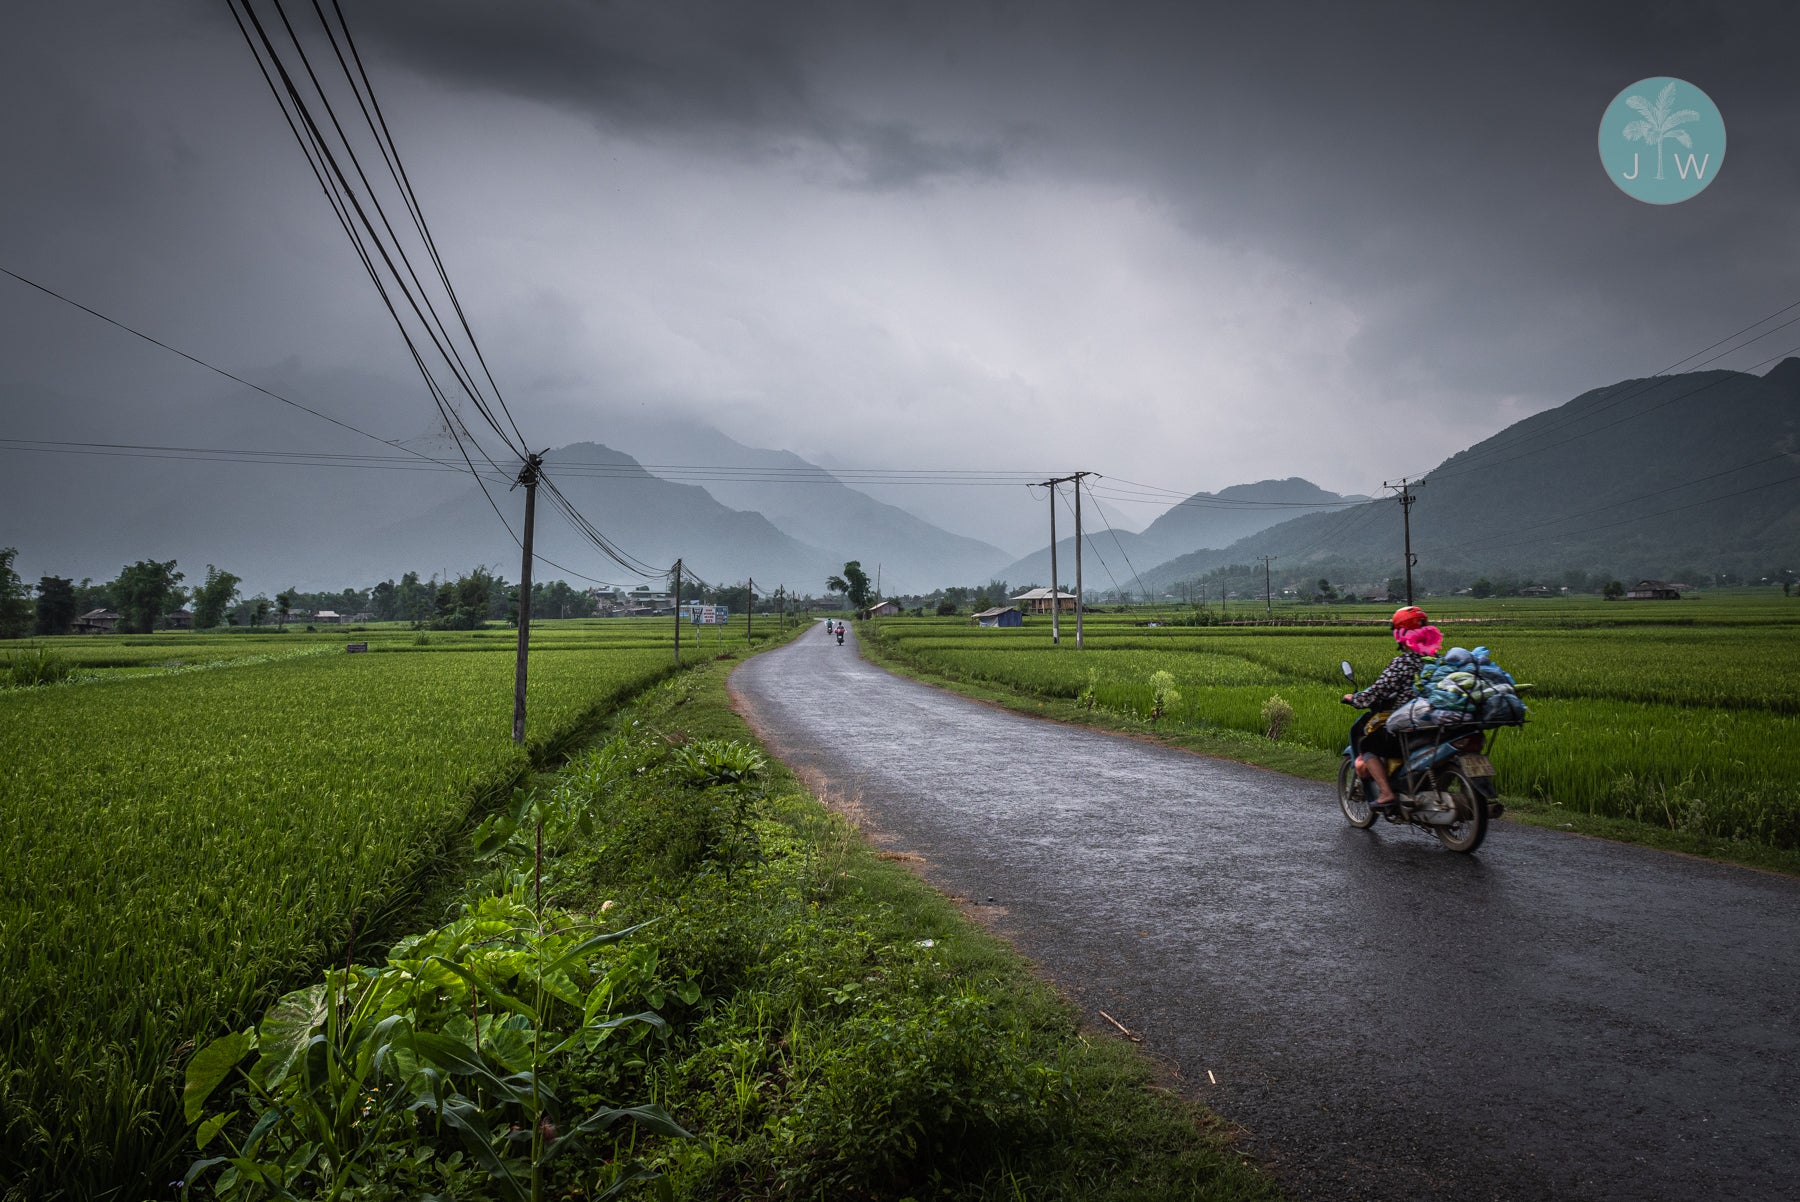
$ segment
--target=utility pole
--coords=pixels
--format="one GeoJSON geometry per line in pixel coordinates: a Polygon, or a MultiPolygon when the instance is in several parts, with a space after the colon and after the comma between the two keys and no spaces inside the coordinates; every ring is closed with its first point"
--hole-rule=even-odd
{"type": "Polygon", "coordinates": [[[682,560],[678,558],[673,567],[674,601],[674,665],[679,669],[680,663],[681,598],[682,560]]]}
{"type": "Polygon", "coordinates": [[[1082,571],[1082,547],[1083,535],[1081,517],[1081,502],[1082,480],[1089,472],[1082,471],[1074,473],[1069,478],[1075,485],[1075,504],[1074,509],[1075,527],[1076,577],[1076,650],[1083,649],[1083,614],[1085,605],[1082,571]]]}
{"type": "Polygon", "coordinates": [[[1076,648],[1082,649],[1082,573],[1080,502],[1081,480],[1092,472],[1082,471],[1067,476],[1049,479],[1040,485],[1049,488],[1051,542],[1050,546],[1052,583],[1050,589],[1053,643],[1060,644],[1060,590],[1058,582],[1056,523],[1056,487],[1062,483],[1074,483],[1076,487],[1075,515],[1076,523],[1075,545],[1076,559],[1076,648]]]}
{"type": "Polygon", "coordinates": [[[1270,569],[1270,564],[1273,559],[1280,558],[1276,556],[1265,555],[1261,557],[1265,566],[1265,602],[1266,614],[1272,616],[1272,593],[1270,569]]]}
{"type": "Polygon", "coordinates": [[[752,617],[754,594],[754,581],[751,577],[747,582],[746,615],[746,647],[750,644],[752,624],[752,617]]]}
{"type": "Polygon", "coordinates": [[[1050,534],[1051,576],[1052,582],[1050,588],[1051,597],[1052,631],[1053,645],[1060,645],[1059,614],[1060,609],[1057,582],[1057,550],[1055,502],[1056,498],[1055,487],[1061,481],[1052,478],[1044,483],[1049,490],[1050,512],[1050,534]]]}
{"type": "Polygon", "coordinates": [[[1406,573],[1406,601],[1409,606],[1414,603],[1412,571],[1417,562],[1417,557],[1410,551],[1410,509],[1417,499],[1412,490],[1420,486],[1421,482],[1411,482],[1405,478],[1397,485],[1384,482],[1384,487],[1395,491],[1403,512],[1403,524],[1406,573]]]}
{"type": "Polygon", "coordinates": [[[520,746],[525,743],[529,629],[530,621],[533,556],[532,552],[536,489],[543,460],[541,454],[528,454],[514,485],[525,485],[525,512],[521,545],[522,559],[518,620],[518,634],[513,724],[513,741],[520,746]]]}

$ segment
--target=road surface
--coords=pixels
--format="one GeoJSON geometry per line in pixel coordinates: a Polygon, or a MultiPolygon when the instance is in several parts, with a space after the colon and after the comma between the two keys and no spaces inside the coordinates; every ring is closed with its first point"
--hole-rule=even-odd
{"type": "Polygon", "coordinates": [[[1175,1066],[1188,1093],[1247,1130],[1246,1143],[1299,1199],[1798,1199],[1800,1184],[1800,881],[1501,821],[1474,856],[1452,854],[1423,833],[1382,824],[1365,833],[1344,823],[1331,786],[1015,714],[892,676],[814,629],[792,644],[749,660],[730,677],[735,700],[772,751],[821,789],[857,805],[881,842],[923,856],[925,876],[1008,936],[1104,1030],[1101,1009],[1143,1035],[1145,1049],[1175,1066]]]}

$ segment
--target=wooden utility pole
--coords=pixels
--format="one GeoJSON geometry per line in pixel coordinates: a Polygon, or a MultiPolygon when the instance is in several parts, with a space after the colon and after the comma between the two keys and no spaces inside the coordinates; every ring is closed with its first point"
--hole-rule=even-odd
{"type": "Polygon", "coordinates": [[[746,643],[747,649],[750,643],[752,627],[752,617],[754,593],[754,581],[751,577],[747,582],[746,615],[746,643]]]}
{"type": "Polygon", "coordinates": [[[535,493],[543,460],[541,454],[529,454],[514,484],[525,486],[525,512],[521,544],[522,554],[521,579],[519,590],[518,633],[513,724],[513,741],[520,746],[525,743],[529,631],[531,604],[533,553],[532,549],[535,508],[535,493]]]}
{"type": "Polygon", "coordinates": [[[682,560],[678,558],[673,567],[674,605],[674,665],[679,669],[680,663],[681,600],[682,560]]]}
{"type": "Polygon", "coordinates": [[[1405,564],[1406,568],[1406,601],[1409,606],[1414,603],[1414,595],[1412,571],[1417,562],[1417,557],[1410,551],[1410,509],[1417,499],[1411,490],[1419,486],[1422,482],[1411,482],[1404,477],[1398,485],[1384,482],[1384,487],[1395,491],[1402,509],[1405,564]]]}
{"type": "Polygon", "coordinates": [[[1272,560],[1280,557],[1276,556],[1265,555],[1261,557],[1265,566],[1265,602],[1266,614],[1272,615],[1272,595],[1270,565],[1272,560]]]}

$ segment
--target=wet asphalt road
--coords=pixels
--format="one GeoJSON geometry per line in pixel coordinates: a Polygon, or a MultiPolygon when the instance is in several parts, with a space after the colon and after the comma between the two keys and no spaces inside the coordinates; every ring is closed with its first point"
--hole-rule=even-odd
{"type": "Polygon", "coordinates": [[[1366,833],[1346,825],[1330,786],[1005,712],[889,675],[819,629],[744,664],[730,679],[738,704],[773,751],[820,789],[855,804],[879,841],[923,856],[925,875],[1011,939],[1075,1000],[1097,1031],[1102,1009],[1144,1036],[1144,1048],[1176,1067],[1186,1091],[1247,1130],[1245,1146],[1273,1169],[1296,1199],[1800,1199],[1800,881],[1501,822],[1474,856],[1453,855],[1422,833],[1381,824],[1366,833]]]}

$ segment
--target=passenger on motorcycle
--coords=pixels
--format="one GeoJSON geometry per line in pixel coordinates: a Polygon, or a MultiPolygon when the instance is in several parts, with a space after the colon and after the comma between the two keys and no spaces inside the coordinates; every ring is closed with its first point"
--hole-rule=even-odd
{"type": "Polygon", "coordinates": [[[1386,770],[1386,759],[1401,754],[1399,738],[1384,728],[1385,715],[1418,695],[1414,684],[1425,656],[1434,654],[1442,647],[1442,633],[1427,623],[1427,616],[1421,608],[1409,605],[1394,612],[1391,621],[1393,634],[1401,649],[1372,685],[1358,692],[1344,695],[1343,701],[1368,711],[1352,726],[1351,742],[1356,754],[1357,775],[1375,784],[1379,793],[1370,804],[1379,809],[1392,804],[1396,796],[1386,770]]]}

